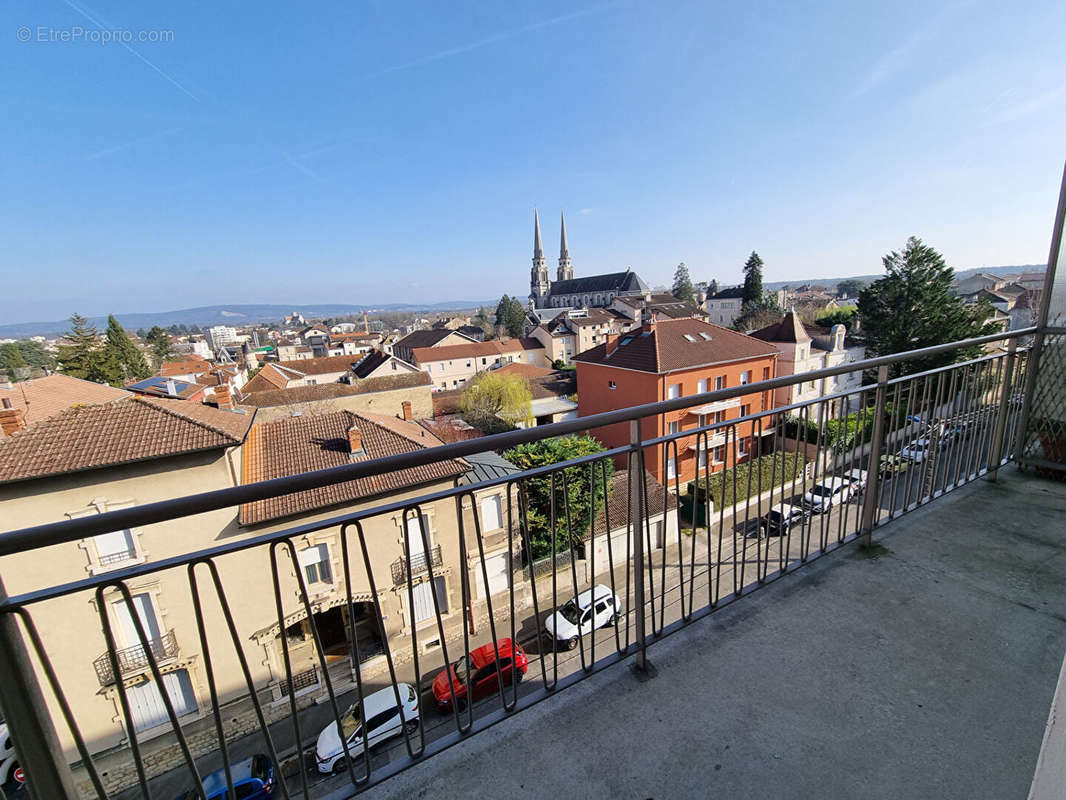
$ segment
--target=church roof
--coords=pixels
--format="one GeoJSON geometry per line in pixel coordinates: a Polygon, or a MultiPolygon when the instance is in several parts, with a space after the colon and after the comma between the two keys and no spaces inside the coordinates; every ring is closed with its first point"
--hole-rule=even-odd
{"type": "Polygon", "coordinates": [[[648,290],[647,286],[631,269],[621,272],[589,276],[553,282],[550,289],[550,295],[555,296],[609,291],[622,292],[630,291],[635,292],[643,292],[648,290]]]}

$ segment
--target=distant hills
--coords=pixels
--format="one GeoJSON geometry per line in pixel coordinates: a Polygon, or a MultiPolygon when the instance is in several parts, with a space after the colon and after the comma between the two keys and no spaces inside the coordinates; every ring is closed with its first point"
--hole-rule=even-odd
{"type": "MultiPolygon", "coordinates": [[[[857,280],[867,284],[871,283],[883,277],[884,273],[866,275],[831,278],[795,280],[790,281],[764,282],[764,289],[774,290],[783,288],[787,286],[793,288],[805,284],[816,285],[834,289],[839,282],[846,280],[857,280]]],[[[956,270],[955,274],[957,279],[961,280],[978,273],[985,273],[995,275],[1002,275],[1032,272],[1043,272],[1047,269],[1045,264],[982,267],[956,270]]]]}
{"type": "MultiPolygon", "coordinates": [[[[387,311],[437,312],[451,310],[477,308],[481,305],[494,310],[499,299],[474,301],[456,301],[427,304],[401,303],[378,305],[327,304],[309,305],[245,304],[207,306],[163,312],[115,314],[120,323],[127,329],[132,331],[157,325],[164,328],[174,325],[195,325],[206,327],[223,324],[237,326],[278,321],[291,312],[298,312],[307,318],[336,317],[364,312],[387,311]]],[[[0,325],[0,338],[24,338],[37,335],[55,336],[69,330],[69,320],[17,323],[0,325]]],[[[794,287],[805,284],[818,285],[834,289],[840,281],[851,279],[870,283],[880,278],[882,274],[770,282],[764,282],[764,289],[779,289],[786,286],[794,287]]],[[[1042,264],[983,267],[955,271],[956,276],[962,279],[979,272],[999,275],[1028,272],[1044,272],[1047,266],[1042,264]]],[[[101,330],[106,326],[107,316],[97,316],[88,320],[101,330]]]]}
{"type": "MultiPolygon", "coordinates": [[[[484,306],[495,309],[498,300],[458,301],[429,304],[415,304],[405,303],[378,305],[323,304],[319,305],[289,305],[255,304],[216,305],[162,312],[132,313],[118,313],[114,315],[125,328],[131,331],[156,325],[166,328],[172,325],[196,325],[200,326],[227,325],[238,326],[282,320],[286,315],[295,311],[307,318],[335,317],[377,311],[426,311],[430,312],[484,306]]],[[[23,338],[37,335],[54,336],[69,330],[69,320],[17,323],[0,325],[0,338],[23,338]]],[[[90,322],[102,330],[107,324],[107,316],[89,317],[90,322]]]]}

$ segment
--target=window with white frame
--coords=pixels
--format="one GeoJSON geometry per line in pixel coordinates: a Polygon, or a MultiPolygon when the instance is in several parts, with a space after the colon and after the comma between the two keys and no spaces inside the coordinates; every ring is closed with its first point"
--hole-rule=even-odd
{"type": "Polygon", "coordinates": [[[741,373],[740,380],[740,384],[743,385],[749,384],[752,380],[752,372],[749,370],[741,373]]]}
{"type": "Polygon", "coordinates": [[[737,443],[737,452],[739,457],[745,457],[748,455],[749,441],[749,437],[741,437],[737,443]]]}
{"type": "Polygon", "coordinates": [[[672,457],[667,460],[667,478],[670,479],[677,477],[677,458],[672,457]]]}
{"type": "Polygon", "coordinates": [[[708,380],[704,378],[699,380],[697,386],[697,393],[704,393],[708,391],[708,380]]]}
{"type": "Polygon", "coordinates": [[[98,564],[102,567],[114,567],[135,560],[137,556],[133,534],[129,528],[121,530],[98,535],[92,538],[96,549],[98,564]]]}
{"type": "Polygon", "coordinates": [[[308,587],[320,586],[326,584],[332,584],[332,572],[329,554],[329,548],[325,542],[302,549],[298,554],[298,561],[304,573],[304,578],[308,587]]]}
{"type": "Polygon", "coordinates": [[[680,428],[680,422],[675,420],[668,423],[668,434],[675,434],[679,432],[680,428]]]}
{"type": "Polygon", "coordinates": [[[480,504],[481,512],[481,526],[483,531],[492,531],[503,527],[502,522],[502,503],[499,495],[494,495],[482,499],[480,504]]]}
{"type": "Polygon", "coordinates": [[[716,391],[724,389],[726,386],[726,381],[724,376],[717,376],[714,380],[714,385],[716,391]]]}
{"type": "Polygon", "coordinates": [[[681,397],[681,383],[669,385],[668,390],[668,399],[675,399],[681,397]]]}
{"type": "Polygon", "coordinates": [[[712,458],[714,463],[720,463],[724,462],[725,458],[725,446],[717,446],[712,449],[712,458]]]}
{"type": "Polygon", "coordinates": [[[705,447],[700,446],[698,450],[698,468],[703,470],[706,466],[707,462],[707,452],[705,447]]]}

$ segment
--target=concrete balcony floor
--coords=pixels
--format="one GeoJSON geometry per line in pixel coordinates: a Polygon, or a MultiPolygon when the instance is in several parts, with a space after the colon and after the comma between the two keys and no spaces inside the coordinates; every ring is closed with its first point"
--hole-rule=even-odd
{"type": "MultiPolygon", "coordinates": [[[[725,796],[795,798],[1025,798],[1031,789],[1066,645],[1066,485],[1023,475],[1008,466],[996,483],[976,481],[886,526],[874,535],[878,546],[867,552],[854,545],[818,560],[652,646],[648,654],[659,674],[640,682],[625,664],[618,664],[362,794],[374,798],[512,796],[662,798],[725,796]]],[[[1052,735],[1040,768],[1049,775],[1059,768],[1052,735]]]]}

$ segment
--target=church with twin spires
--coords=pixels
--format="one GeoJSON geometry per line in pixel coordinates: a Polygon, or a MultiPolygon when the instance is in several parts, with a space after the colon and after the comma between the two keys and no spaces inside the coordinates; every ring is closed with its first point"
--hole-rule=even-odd
{"type": "Polygon", "coordinates": [[[534,240],[529,301],[530,309],[600,308],[609,306],[617,296],[642,295],[649,291],[647,285],[631,269],[621,272],[575,278],[568,247],[565,219],[561,213],[560,251],[556,280],[551,282],[542,246],[538,212],[535,210],[534,240]]]}

